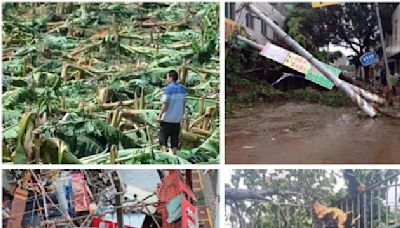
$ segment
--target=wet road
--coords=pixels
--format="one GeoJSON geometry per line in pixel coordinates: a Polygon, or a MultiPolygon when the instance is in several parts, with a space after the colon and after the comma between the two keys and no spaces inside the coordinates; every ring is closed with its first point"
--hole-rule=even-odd
{"type": "Polygon", "coordinates": [[[347,164],[358,163],[362,164],[379,163],[400,163],[400,120],[383,117],[372,119],[365,117],[354,107],[335,108],[316,104],[302,103],[285,103],[283,104],[259,104],[250,109],[241,110],[232,117],[226,119],[226,136],[225,140],[226,146],[226,163],[231,164],[305,164],[318,163],[316,164],[347,164]]]}

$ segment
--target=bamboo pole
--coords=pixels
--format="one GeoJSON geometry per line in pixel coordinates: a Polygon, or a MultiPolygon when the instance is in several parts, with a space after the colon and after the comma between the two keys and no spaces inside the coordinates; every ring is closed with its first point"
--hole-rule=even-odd
{"type": "Polygon", "coordinates": [[[304,48],[294,40],[277,25],[273,21],[263,14],[260,10],[256,8],[253,4],[249,3],[250,4],[246,4],[246,8],[251,12],[255,14],[269,26],[279,38],[280,38],[288,45],[308,61],[326,77],[333,82],[335,86],[336,86],[341,90],[348,96],[370,117],[375,117],[377,113],[377,110],[358,94],[349,86],[342,81],[338,78],[333,76],[325,67],[304,48]]]}

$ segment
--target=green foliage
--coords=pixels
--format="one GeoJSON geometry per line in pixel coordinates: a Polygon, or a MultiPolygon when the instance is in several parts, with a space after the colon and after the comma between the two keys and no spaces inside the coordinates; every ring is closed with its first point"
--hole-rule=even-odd
{"type": "MultiPolygon", "coordinates": [[[[332,170],[302,170],[293,169],[289,170],[233,170],[231,174],[231,179],[228,186],[236,188],[269,190],[274,193],[268,198],[273,200],[273,202],[263,201],[251,203],[245,201],[227,202],[228,206],[237,208],[237,212],[230,215],[233,222],[238,221],[238,216],[243,216],[249,225],[254,225],[254,227],[278,227],[278,217],[280,214],[280,209],[284,210],[284,206],[279,207],[279,203],[293,204],[298,205],[309,205],[316,200],[323,201],[328,197],[334,193],[334,187],[336,183],[336,173],[332,170]]],[[[309,208],[293,207],[289,207],[288,211],[283,211],[289,215],[297,214],[299,221],[299,227],[310,227],[309,208]]],[[[234,208],[230,211],[234,212],[234,208]]]]}
{"type": "Polygon", "coordinates": [[[69,150],[79,158],[99,153],[112,145],[120,145],[121,148],[131,148],[140,147],[134,140],[126,135],[120,130],[109,125],[104,120],[94,119],[94,120],[70,117],[72,118],[67,121],[58,123],[49,128],[46,128],[44,134],[48,137],[56,136],[65,142],[69,146],[69,150]]]}
{"type": "Polygon", "coordinates": [[[292,94],[293,99],[297,100],[298,101],[304,101],[312,103],[318,103],[334,107],[339,107],[343,106],[347,104],[349,100],[344,94],[339,91],[335,90],[324,92],[319,91],[310,87],[308,87],[304,89],[298,89],[293,91],[292,94]]]}
{"type": "Polygon", "coordinates": [[[272,87],[265,82],[256,82],[243,77],[233,80],[234,81],[230,87],[226,89],[227,96],[226,98],[227,102],[226,109],[229,113],[231,111],[236,107],[248,107],[252,105],[256,102],[264,99],[273,101],[278,100],[285,97],[285,93],[279,90],[272,87]]]}
{"type": "MultiPolygon", "coordinates": [[[[311,4],[304,3],[294,4],[294,8],[287,18],[286,23],[289,32],[297,41],[304,42],[303,37],[307,37],[306,48],[313,53],[317,52],[319,47],[322,47],[330,43],[347,47],[356,53],[354,64],[359,65],[358,58],[366,52],[376,47],[379,43],[379,36],[375,8],[375,3],[351,3],[341,4],[315,9],[311,8],[311,4]]],[[[399,3],[393,3],[389,4],[379,4],[380,13],[385,34],[391,30],[391,16],[398,4],[399,3]]]]}
{"type": "MultiPolygon", "coordinates": [[[[342,174],[342,170],[326,170],[322,169],[316,170],[293,169],[289,170],[243,170],[237,169],[231,171],[231,179],[226,182],[225,187],[230,188],[236,188],[254,190],[264,190],[270,192],[265,198],[265,200],[253,201],[248,200],[240,201],[235,201],[227,200],[226,203],[228,207],[226,220],[228,220],[234,225],[238,226],[240,220],[243,219],[241,222],[252,227],[284,227],[283,222],[283,216],[295,227],[310,227],[311,223],[309,207],[314,201],[318,201],[330,207],[336,207],[340,204],[340,200],[349,199],[349,195],[346,184],[342,186],[344,178],[342,174]],[[280,216],[280,222],[277,220],[280,216]]],[[[374,224],[364,224],[367,226],[379,227],[379,223],[385,224],[387,209],[384,204],[387,196],[384,190],[386,185],[393,185],[395,180],[394,175],[399,174],[399,170],[379,170],[375,169],[369,170],[358,169],[353,171],[358,181],[365,184],[366,188],[373,186],[390,177],[389,181],[384,183],[380,192],[376,191],[373,192],[374,199],[372,203],[374,224]],[[378,206],[380,206],[381,219],[379,222],[378,210],[378,206]]],[[[367,192],[367,199],[366,214],[370,216],[370,192],[367,192]]],[[[388,214],[389,224],[394,224],[394,214],[392,209],[388,214]]]]}
{"type": "Polygon", "coordinates": [[[260,56],[258,52],[253,50],[248,47],[238,47],[234,44],[226,46],[227,53],[225,62],[226,82],[226,111],[230,112],[237,107],[247,107],[261,99],[274,100],[284,97],[284,93],[279,90],[272,88],[258,73],[261,71],[256,71],[249,73],[246,71],[251,71],[256,68],[257,68],[260,61],[264,62],[266,67],[272,62],[260,56]]]}
{"type": "MultiPolygon", "coordinates": [[[[218,161],[219,153],[214,144],[219,144],[219,139],[201,136],[195,145],[182,148],[181,157],[157,153],[159,124],[155,121],[159,113],[162,88],[165,84],[166,73],[171,70],[179,70],[184,60],[188,62],[188,74],[186,84],[188,95],[187,104],[191,113],[191,121],[200,116],[198,104],[199,98],[205,95],[204,108],[219,104],[217,97],[219,86],[219,3],[92,3],[88,4],[60,3],[6,3],[3,8],[4,57],[3,62],[3,140],[5,149],[15,153],[17,149],[24,149],[17,142],[19,138],[25,138],[24,131],[18,124],[25,112],[35,113],[35,132],[40,134],[43,148],[40,163],[79,163],[93,158],[93,163],[109,163],[109,156],[104,160],[104,154],[109,153],[111,145],[116,145],[119,151],[132,150],[130,154],[121,157],[119,163],[166,163],[170,164],[194,162],[214,163],[218,161]],[[116,127],[111,127],[111,115],[117,108],[123,115],[116,127]],[[142,25],[144,21],[158,22],[153,26],[142,25]],[[197,148],[199,144],[212,145],[197,148]],[[66,72],[65,64],[70,64],[66,72]]],[[[210,132],[218,131],[218,117],[214,115],[210,132]]]]}
{"type": "Polygon", "coordinates": [[[7,109],[11,109],[22,110],[25,105],[30,103],[36,101],[37,97],[37,95],[36,91],[31,88],[17,88],[17,89],[10,91],[5,92],[3,95],[3,107],[7,109]]]}
{"type": "Polygon", "coordinates": [[[192,47],[194,54],[194,59],[201,64],[205,63],[207,60],[213,56],[219,56],[219,4],[203,4],[201,8],[198,7],[199,11],[197,12],[196,17],[200,19],[199,27],[200,27],[202,35],[201,42],[197,39],[192,39],[192,47]]]}
{"type": "Polygon", "coordinates": [[[195,164],[200,163],[219,163],[219,139],[220,135],[219,133],[219,129],[215,130],[213,134],[208,138],[198,147],[192,150],[189,154],[183,155],[189,161],[195,164]]]}
{"type": "Polygon", "coordinates": [[[291,17],[287,19],[288,34],[301,45],[304,46],[306,45],[306,37],[300,32],[300,28],[301,22],[305,19],[302,17],[291,17]]]}

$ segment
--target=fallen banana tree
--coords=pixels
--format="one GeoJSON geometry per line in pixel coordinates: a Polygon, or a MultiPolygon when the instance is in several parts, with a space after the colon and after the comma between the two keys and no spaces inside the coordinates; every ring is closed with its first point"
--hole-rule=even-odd
{"type": "Polygon", "coordinates": [[[92,3],[88,4],[72,3],[6,3],[3,10],[3,36],[7,42],[3,47],[3,152],[3,161],[17,163],[77,163],[98,164],[102,163],[125,164],[155,163],[160,164],[219,163],[219,59],[219,15],[218,3],[169,3],[165,4],[139,3],[92,3]],[[171,70],[179,71],[179,81],[186,86],[188,93],[186,103],[189,114],[182,124],[181,147],[176,156],[160,152],[158,144],[159,126],[156,121],[160,107],[160,101],[166,73],[171,70]]]}

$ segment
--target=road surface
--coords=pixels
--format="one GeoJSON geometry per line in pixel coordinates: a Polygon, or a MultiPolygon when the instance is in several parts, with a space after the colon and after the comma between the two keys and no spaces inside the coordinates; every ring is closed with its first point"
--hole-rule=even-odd
{"type": "Polygon", "coordinates": [[[241,110],[226,120],[226,164],[348,164],[357,163],[361,164],[390,163],[400,163],[400,120],[381,116],[376,119],[371,119],[365,116],[354,107],[346,107],[336,108],[316,104],[300,103],[264,104],[256,104],[253,108],[241,110]]]}

